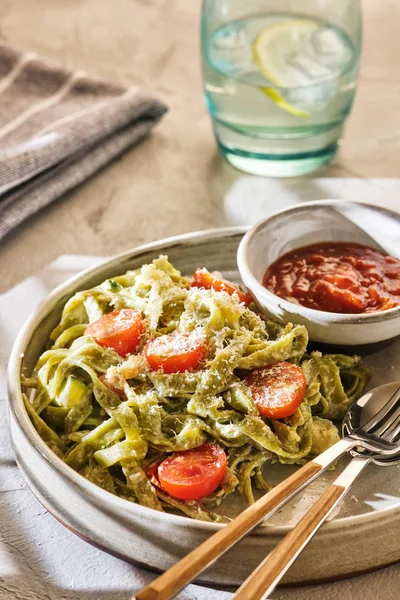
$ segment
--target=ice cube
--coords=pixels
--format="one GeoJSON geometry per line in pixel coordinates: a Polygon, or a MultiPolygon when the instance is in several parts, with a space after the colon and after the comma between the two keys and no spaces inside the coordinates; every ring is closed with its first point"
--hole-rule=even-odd
{"type": "Polygon", "coordinates": [[[312,112],[323,109],[331,103],[335,98],[339,90],[339,80],[335,78],[320,83],[307,86],[301,86],[284,90],[283,95],[285,99],[288,103],[308,112],[312,112]]]}
{"type": "Polygon", "coordinates": [[[224,72],[226,75],[234,77],[241,77],[245,75],[251,65],[249,60],[250,52],[250,41],[243,25],[239,23],[233,23],[225,26],[217,31],[214,35],[211,42],[209,52],[209,56],[211,64],[216,66],[217,70],[224,72]]]}
{"type": "Polygon", "coordinates": [[[223,28],[214,36],[213,43],[215,47],[220,50],[233,50],[242,49],[246,44],[247,40],[247,36],[243,25],[238,23],[234,23],[227,26],[223,28]]]}
{"type": "Polygon", "coordinates": [[[352,54],[350,46],[346,42],[344,37],[334,28],[329,26],[321,28],[314,32],[313,33],[310,39],[312,51],[315,56],[317,56],[320,63],[329,67],[335,67],[341,71],[352,59],[352,54]]]}
{"type": "Polygon", "coordinates": [[[300,53],[299,52],[291,54],[287,58],[287,64],[299,72],[297,74],[305,76],[298,79],[299,84],[306,84],[313,80],[313,81],[324,79],[330,76],[330,70],[325,65],[320,63],[318,59],[313,55],[308,54],[304,51],[300,53]]]}
{"type": "Polygon", "coordinates": [[[304,39],[297,49],[286,56],[286,64],[290,69],[293,85],[306,85],[310,83],[335,78],[340,73],[347,62],[351,59],[352,55],[350,50],[346,45],[344,40],[334,28],[330,27],[322,27],[312,33],[304,39]]]}

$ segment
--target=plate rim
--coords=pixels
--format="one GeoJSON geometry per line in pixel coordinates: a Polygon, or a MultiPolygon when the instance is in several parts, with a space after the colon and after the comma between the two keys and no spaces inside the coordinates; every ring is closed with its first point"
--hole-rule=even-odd
{"type": "MultiPolygon", "coordinates": [[[[35,451],[39,453],[53,469],[70,482],[83,489],[84,493],[106,504],[113,504],[117,510],[129,511],[133,517],[145,516],[162,519],[166,523],[214,532],[226,526],[226,523],[200,521],[186,516],[157,511],[114,495],[86,479],[70,467],[47,446],[34,427],[24,407],[20,382],[21,369],[24,350],[32,334],[43,319],[42,312],[47,309],[46,315],[51,313],[51,304],[61,300],[69,292],[71,287],[75,287],[89,276],[95,277],[100,274],[106,265],[110,267],[130,258],[137,258],[149,252],[181,246],[194,245],[198,242],[242,235],[250,228],[246,226],[234,226],[196,231],[165,238],[137,246],[109,258],[96,265],[83,270],[58,286],[45,297],[31,314],[20,331],[15,341],[10,355],[7,376],[9,407],[21,430],[35,451]]],[[[400,514],[400,501],[397,505],[358,515],[351,515],[327,521],[319,535],[328,534],[350,527],[362,527],[381,518],[382,514],[392,513],[394,516],[400,514]]],[[[264,522],[249,534],[260,536],[282,537],[293,529],[294,525],[268,525],[268,522],[264,522]]]]}

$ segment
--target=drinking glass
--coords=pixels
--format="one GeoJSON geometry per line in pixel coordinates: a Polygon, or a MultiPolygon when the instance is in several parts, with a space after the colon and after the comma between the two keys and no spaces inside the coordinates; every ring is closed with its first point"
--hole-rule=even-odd
{"type": "Polygon", "coordinates": [[[272,176],[293,176],[313,171],[331,159],[335,154],[354,100],[359,70],[362,32],[360,0],[203,0],[201,30],[203,78],[206,102],[211,118],[218,146],[229,162],[239,169],[254,174],[272,176]]]}

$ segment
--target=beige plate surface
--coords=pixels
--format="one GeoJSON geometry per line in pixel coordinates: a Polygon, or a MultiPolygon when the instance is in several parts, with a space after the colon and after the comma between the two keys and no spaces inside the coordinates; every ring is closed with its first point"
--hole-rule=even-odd
{"type": "MultiPolygon", "coordinates": [[[[124,273],[128,269],[137,268],[163,252],[184,274],[191,274],[197,265],[221,271],[228,277],[238,279],[236,251],[244,229],[223,229],[180,236],[144,246],[123,254],[81,274],[59,287],[44,301],[26,324],[14,346],[9,369],[10,422],[13,444],[18,463],[31,489],[48,510],[62,522],[82,537],[113,554],[155,570],[164,570],[222,525],[191,521],[185,517],[159,513],[115,497],[87,481],[67,466],[50,451],[33,428],[23,408],[19,379],[21,371],[30,372],[43,348],[49,333],[58,320],[65,301],[77,291],[97,284],[104,279],[124,273]]],[[[330,523],[325,525],[287,574],[285,583],[301,583],[335,579],[377,568],[400,560],[400,466],[385,467],[370,466],[355,484],[330,523]]],[[[200,577],[199,581],[223,586],[240,584],[304,512],[339,471],[339,466],[336,471],[321,477],[267,523],[242,541],[200,577]]],[[[365,359],[372,371],[371,386],[400,378],[400,341],[365,359]]],[[[236,495],[220,509],[231,517],[244,506],[236,495]]],[[[290,473],[292,467],[277,466],[266,473],[272,483],[290,473]]]]}

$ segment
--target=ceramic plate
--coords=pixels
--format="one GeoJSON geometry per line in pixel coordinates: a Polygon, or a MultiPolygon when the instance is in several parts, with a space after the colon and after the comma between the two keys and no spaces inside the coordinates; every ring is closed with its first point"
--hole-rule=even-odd
{"type": "MultiPolygon", "coordinates": [[[[56,289],[39,307],[21,332],[13,348],[9,370],[10,420],[12,440],[18,464],[34,494],[56,518],[86,540],[115,555],[154,570],[165,570],[222,525],[194,521],[185,517],[154,511],[116,497],[92,484],[72,470],[53,454],[36,433],[24,410],[19,380],[21,371],[30,372],[43,349],[49,333],[59,319],[63,305],[76,291],[94,286],[105,279],[139,267],[161,254],[167,254],[172,262],[185,274],[191,274],[198,265],[221,271],[228,278],[239,280],[236,263],[236,251],[244,231],[236,228],[194,233],[164,240],[132,250],[84,272],[56,289]]],[[[375,569],[400,560],[400,466],[380,467],[371,465],[362,474],[329,522],[325,525],[286,575],[285,583],[302,583],[329,580],[375,569]]],[[[214,585],[239,585],[308,508],[317,497],[336,476],[341,469],[335,471],[322,476],[266,523],[244,539],[201,576],[198,581],[214,585]]],[[[400,341],[383,350],[364,359],[372,371],[371,387],[381,383],[400,379],[400,341]]],[[[232,517],[245,507],[239,496],[234,495],[219,510],[232,517]]],[[[268,469],[266,476],[272,483],[292,473],[293,467],[279,465],[268,469]]]]}

